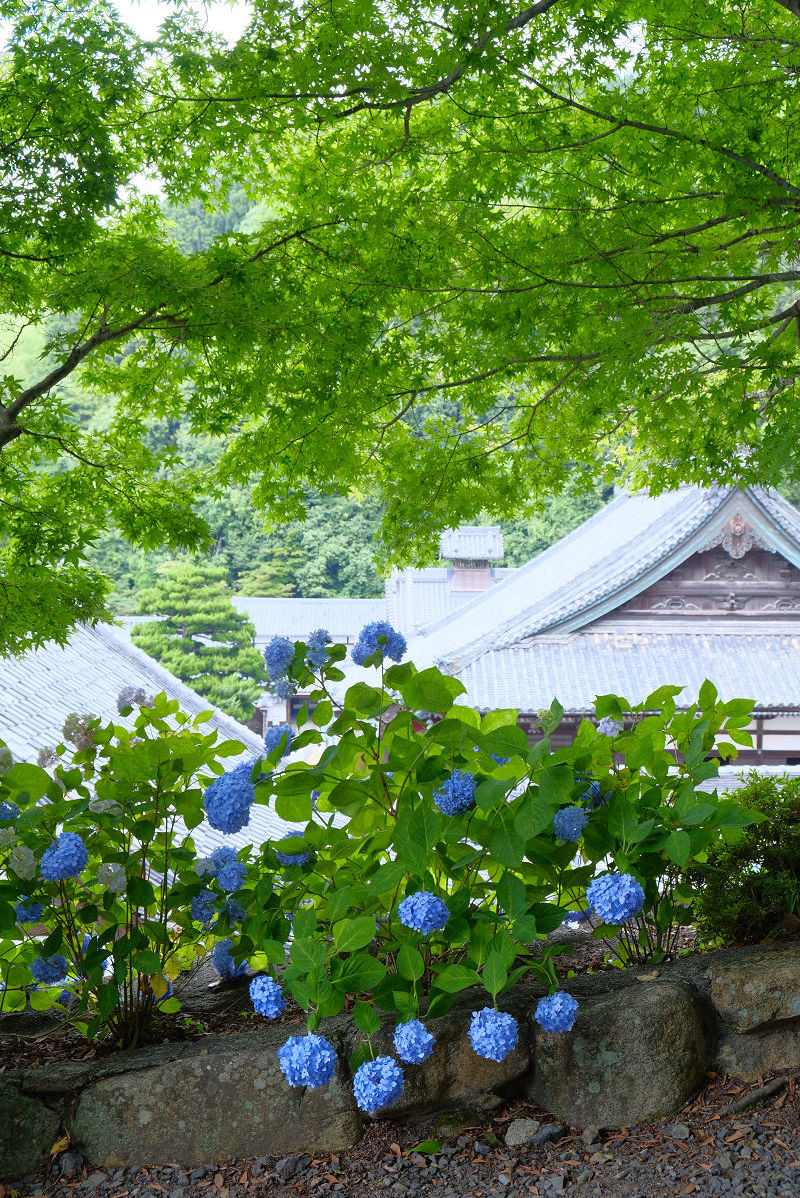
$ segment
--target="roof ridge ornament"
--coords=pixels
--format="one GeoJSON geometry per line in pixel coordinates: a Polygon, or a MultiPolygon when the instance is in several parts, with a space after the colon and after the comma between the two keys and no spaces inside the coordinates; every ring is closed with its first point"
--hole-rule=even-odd
{"type": "Polygon", "coordinates": [[[775,547],[766,543],[740,512],[735,512],[720,530],[704,543],[700,551],[704,552],[721,546],[733,560],[740,559],[755,546],[772,553],[776,552],[775,547]]]}

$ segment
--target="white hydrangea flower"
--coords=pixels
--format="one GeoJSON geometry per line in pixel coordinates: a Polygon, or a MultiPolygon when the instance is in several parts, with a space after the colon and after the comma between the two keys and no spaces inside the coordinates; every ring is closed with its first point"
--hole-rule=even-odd
{"type": "Polygon", "coordinates": [[[89,802],[89,810],[95,813],[121,815],[123,810],[121,805],[113,799],[95,799],[89,802]]]}
{"type": "Polygon", "coordinates": [[[33,853],[27,846],[21,845],[17,845],[12,851],[9,858],[9,866],[19,877],[25,880],[30,880],[36,875],[36,861],[33,853]]]}
{"type": "Polygon", "coordinates": [[[8,827],[4,828],[0,828],[0,848],[1,848],[13,843],[17,838],[16,833],[13,827],[8,827]]]}
{"type": "Polygon", "coordinates": [[[120,864],[116,863],[103,863],[98,868],[97,878],[100,883],[113,893],[117,894],[121,893],[125,890],[127,882],[127,877],[126,872],[120,864]]]}
{"type": "Polygon", "coordinates": [[[621,733],[624,726],[622,721],[619,721],[610,716],[606,716],[597,722],[597,730],[599,734],[613,739],[621,733]]]}

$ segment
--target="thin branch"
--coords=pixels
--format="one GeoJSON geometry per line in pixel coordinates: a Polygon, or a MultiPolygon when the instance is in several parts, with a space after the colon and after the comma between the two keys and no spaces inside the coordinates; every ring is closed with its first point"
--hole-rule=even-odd
{"type": "Polygon", "coordinates": [[[793,196],[800,199],[800,188],[778,174],[770,168],[747,157],[725,146],[717,146],[705,137],[692,136],[679,130],[602,112],[556,91],[540,80],[521,70],[521,75],[534,86],[564,105],[610,124],[636,129],[681,141],[692,146],[702,146],[733,161],[766,178],[793,196]]]}

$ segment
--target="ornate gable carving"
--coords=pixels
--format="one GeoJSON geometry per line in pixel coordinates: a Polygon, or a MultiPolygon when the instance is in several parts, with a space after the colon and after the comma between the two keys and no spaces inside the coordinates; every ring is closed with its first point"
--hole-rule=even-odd
{"type": "Polygon", "coordinates": [[[740,513],[735,513],[721,530],[702,547],[704,551],[721,546],[732,559],[740,559],[755,546],[774,554],[775,550],[763,542],[755,531],[740,513]]]}
{"type": "Polygon", "coordinates": [[[748,549],[743,547],[753,531],[738,524],[733,530],[730,521],[715,543],[689,559],[670,574],[619,608],[614,615],[657,620],[672,617],[718,617],[735,613],[737,617],[777,619],[788,616],[796,619],[800,613],[800,571],[773,550],[752,544],[748,549]],[[727,536],[731,547],[724,542],[727,536]]]}

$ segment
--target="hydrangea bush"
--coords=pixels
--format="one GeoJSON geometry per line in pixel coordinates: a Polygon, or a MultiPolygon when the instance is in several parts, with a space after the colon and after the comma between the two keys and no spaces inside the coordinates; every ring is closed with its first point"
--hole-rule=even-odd
{"type": "Polygon", "coordinates": [[[293,747],[320,746],[313,764],[292,760],[255,782],[255,803],[269,803],[294,829],[286,840],[263,847],[254,897],[276,895],[293,930],[286,969],[283,944],[260,935],[259,916],[253,911],[241,931],[247,953],[264,953],[275,976],[266,1005],[254,990],[256,1011],[282,1010],[284,990],[308,1013],[308,1036],[287,1040],[287,1079],[301,1078],[321,1018],[337,1014],[354,998],[353,1019],[366,1038],[349,1062],[358,1106],[372,1115],[398,1101],[405,1069],[418,1067],[436,1048],[426,1021],[446,1011],[460,991],[476,989],[475,1008],[466,1034],[475,1053],[500,1062],[518,1043],[519,1027],[497,1000],[515,981],[532,974],[549,991],[530,1015],[548,1033],[568,1035],[580,1013],[554,967],[559,948],[540,942],[565,920],[588,924],[622,960],[659,960],[673,950],[675,931],[688,917],[692,894],[681,878],[687,862],[732,836],[753,817],[732,801],[697,792],[699,785],[718,770],[715,752],[733,758],[737,744],[747,744],[748,701],[720,702],[709,683],[689,711],[676,710],[677,687],[664,687],[635,707],[619,696],[601,696],[594,720],[583,720],[572,746],[553,749],[550,738],[564,714],[557,703],[541,716],[544,736],[532,746],[512,710],[481,714],[460,701],[463,686],[434,668],[421,671],[403,660],[405,644],[389,625],[368,625],[350,654],[356,665],[377,671],[375,685],[360,676],[343,692],[345,648],[325,642],[325,659],[298,641],[290,661],[285,644],[267,648],[267,660],[278,659],[293,693],[307,695],[293,747]],[[395,1015],[394,1056],[379,1055],[372,1044],[383,1011],[395,1015]]]}
{"type": "MultiPolygon", "coordinates": [[[[121,711],[128,716],[142,700],[132,727],[72,715],[65,726],[76,751],[62,744],[50,754],[52,768],[17,762],[0,778],[0,807],[11,816],[0,828],[0,1012],[22,1009],[28,1002],[39,1010],[70,999],[70,1015],[88,1035],[109,1034],[121,1045],[135,1044],[146,1030],[157,1002],[163,1011],[176,1011],[180,1004],[170,993],[170,979],[219,940],[214,962],[227,977],[241,971],[241,959],[233,961],[231,930],[244,917],[248,891],[247,865],[227,846],[213,853],[207,875],[195,871],[197,857],[191,832],[204,818],[203,802],[224,769],[223,759],[244,752],[238,741],[221,742],[203,726],[210,713],[191,719],[163,694],[151,699],[128,687],[120,694],[121,711]]],[[[275,921],[282,927],[285,922],[275,904],[275,921]]],[[[244,773],[248,781],[254,765],[245,762],[244,773]]]]}
{"type": "Polygon", "coordinates": [[[348,686],[342,664],[347,650],[318,629],[308,644],[277,638],[264,652],[270,678],[290,695],[305,695],[294,736],[285,725],[269,731],[263,756],[225,770],[220,761],[242,747],[204,734],[161,695],[138,714],[135,729],[88,727],[70,764],[56,764],[54,778],[35,766],[14,765],[0,781],[0,800],[12,814],[0,825],[0,907],[16,954],[0,952],[6,987],[23,1003],[35,958],[50,975],[64,956],[91,1028],[124,1028],[138,994],[151,1011],[162,987],[194,953],[210,951],[224,979],[254,972],[249,988],[256,1014],[267,1019],[282,1016],[289,996],[307,1013],[307,1033],[287,1037],[278,1061],[290,1086],[325,1086],[337,1071],[336,1050],[318,1031],[320,1021],[353,1003],[353,1019],[365,1038],[349,1062],[359,1106],[372,1115],[398,1101],[406,1071],[418,1068],[436,1048],[427,1021],[447,1011],[461,991],[475,990],[474,1009],[466,1034],[475,1054],[498,1062],[516,1047],[520,1029],[498,1000],[516,981],[532,975],[548,992],[530,1015],[548,1033],[569,1034],[580,1011],[554,968],[559,948],[543,940],[567,919],[591,925],[595,935],[614,943],[620,960],[659,960],[674,949],[675,930],[688,916],[692,893],[683,878],[686,867],[756,818],[734,801],[697,790],[748,738],[749,702],[721,703],[709,682],[689,710],[676,710],[677,687],[663,687],[635,707],[619,696],[600,696],[594,719],[582,721],[573,744],[555,749],[550,741],[564,714],[557,703],[540,715],[542,735],[532,746],[512,710],[480,713],[461,701],[464,687],[435,668],[420,671],[404,660],[405,642],[387,623],[368,625],[351,652],[359,679],[348,686]],[[226,847],[198,860],[190,832],[203,819],[227,835],[247,827],[254,804],[268,804],[293,830],[247,854],[226,847]],[[394,1017],[393,1057],[375,1049],[382,1011],[394,1017]],[[47,934],[40,942],[23,918],[39,902],[47,934]],[[103,979],[102,962],[109,956],[114,976],[103,979]],[[77,942],[88,927],[88,949],[77,942]]]}

